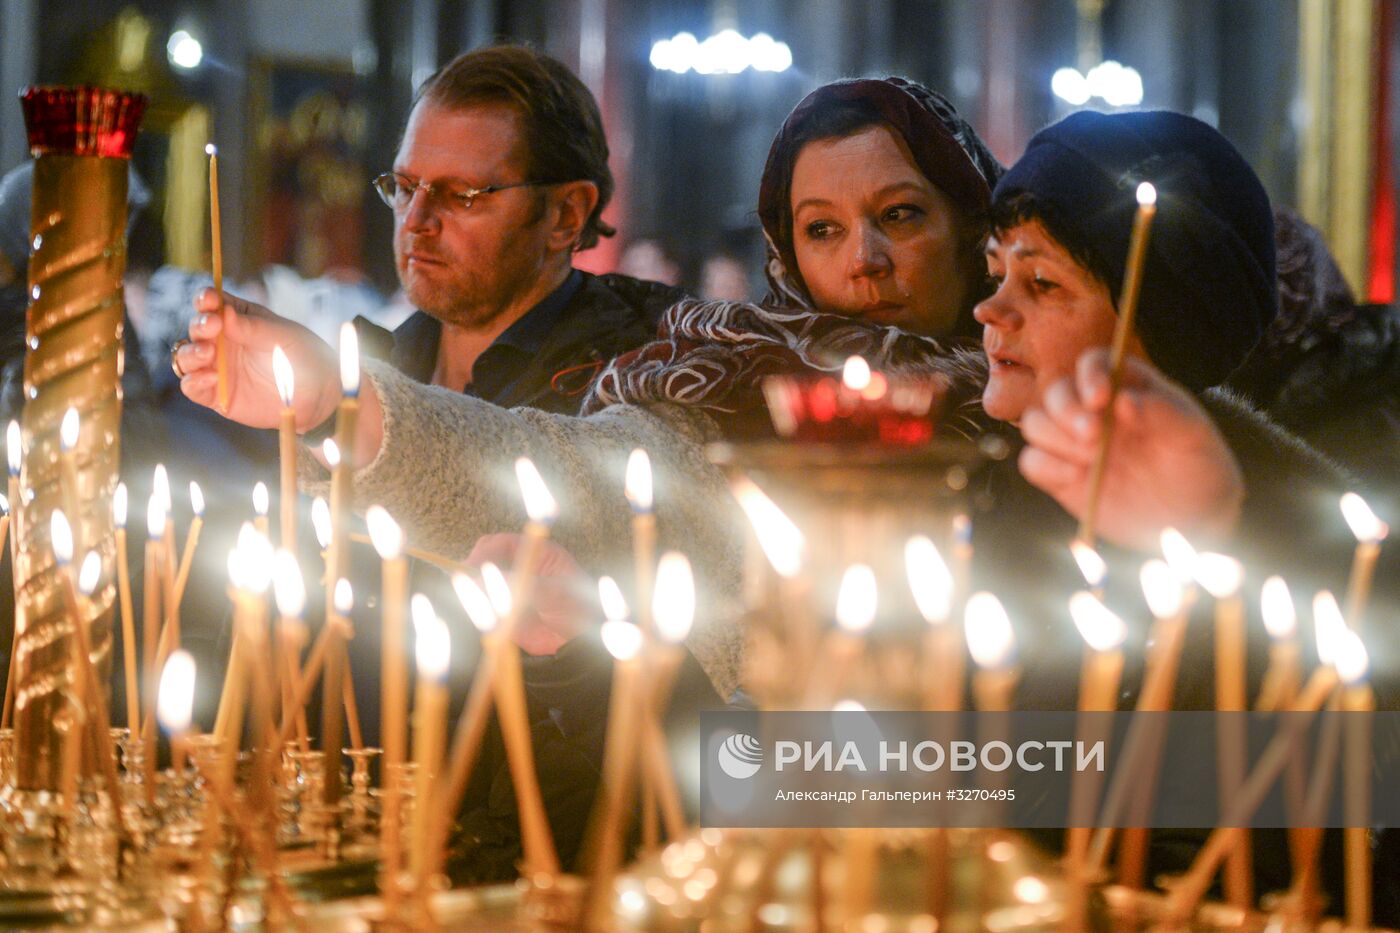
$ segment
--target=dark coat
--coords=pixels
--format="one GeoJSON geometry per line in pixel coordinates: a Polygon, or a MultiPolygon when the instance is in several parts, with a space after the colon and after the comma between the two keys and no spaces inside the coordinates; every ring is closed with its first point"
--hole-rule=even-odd
{"type": "MultiPolygon", "coordinates": [[[[561,414],[578,415],[584,391],[605,362],[654,339],[662,311],[687,295],[679,288],[617,274],[595,275],[583,273],[583,281],[534,352],[521,360],[521,366],[500,390],[480,396],[502,407],[528,407],[561,414]]],[[[395,353],[395,337],[405,331],[405,325],[392,333],[360,317],[355,320],[362,350],[368,356],[391,361],[402,371],[425,382],[431,377],[440,325],[418,312],[415,326],[430,328],[433,358],[410,361],[395,353]]]]}
{"type": "Polygon", "coordinates": [[[1357,478],[1380,515],[1400,518],[1400,308],[1358,304],[1318,231],[1289,210],[1275,211],[1280,310],[1261,342],[1229,380],[1228,385],[1269,414],[1274,420],[1341,464],[1357,478]]]}

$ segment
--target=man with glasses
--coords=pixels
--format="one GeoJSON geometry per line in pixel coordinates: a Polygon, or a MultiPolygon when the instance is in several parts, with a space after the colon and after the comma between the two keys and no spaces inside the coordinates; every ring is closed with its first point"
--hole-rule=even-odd
{"type": "Polygon", "coordinates": [[[614,188],[599,110],[587,87],[560,62],[522,46],[497,46],[462,54],[421,86],[391,170],[374,179],[374,187],[395,215],[394,252],[400,282],[417,312],[391,334],[359,319],[362,347],[420,381],[466,392],[507,407],[523,405],[566,414],[576,414],[585,386],[602,363],[653,338],[659,313],[684,295],[677,289],[620,275],[591,276],[573,268],[572,256],[615,232],[600,218],[614,188]]]}

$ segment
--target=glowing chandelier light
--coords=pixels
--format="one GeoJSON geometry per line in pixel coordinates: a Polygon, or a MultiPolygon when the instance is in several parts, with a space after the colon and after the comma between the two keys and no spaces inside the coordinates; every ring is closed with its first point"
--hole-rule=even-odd
{"type": "Polygon", "coordinates": [[[1144,95],[1143,83],[1140,74],[1133,68],[1110,60],[1099,63],[1084,74],[1074,67],[1064,67],[1055,71],[1051,80],[1051,89],[1056,96],[1073,106],[1082,106],[1092,98],[1098,98],[1114,108],[1140,105],[1144,95]]]}
{"type": "Polygon", "coordinates": [[[763,32],[747,38],[733,29],[724,29],[701,41],[689,32],[681,32],[669,39],[657,40],[652,47],[649,61],[655,69],[681,74],[691,71],[704,75],[721,74],[738,74],[750,68],[756,71],[779,73],[791,68],[793,60],[790,46],[763,32]]]}
{"type": "Polygon", "coordinates": [[[1102,17],[1105,0],[1076,0],[1077,14],[1077,67],[1063,67],[1055,71],[1051,79],[1051,90],[1056,97],[1075,107],[1083,106],[1095,97],[1111,107],[1131,107],[1140,105],[1144,97],[1143,80],[1137,70],[1113,60],[1104,60],[1102,53],[1102,17]]]}

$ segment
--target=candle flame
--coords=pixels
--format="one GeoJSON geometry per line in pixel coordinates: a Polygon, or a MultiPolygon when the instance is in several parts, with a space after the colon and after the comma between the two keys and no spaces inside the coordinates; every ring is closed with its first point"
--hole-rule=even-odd
{"type": "Polygon", "coordinates": [[[935,544],[926,536],[913,536],[905,544],[905,561],[908,580],[918,609],[925,621],[931,624],[942,624],[947,622],[952,610],[954,580],[951,571],[935,544]]]}
{"type": "Polygon", "coordinates": [[[1341,634],[1335,656],[1334,663],[1339,679],[1350,688],[1358,685],[1366,675],[1369,667],[1369,657],[1363,641],[1356,632],[1346,628],[1341,634]]]}
{"type": "Polygon", "coordinates": [[[491,562],[484,562],[481,567],[481,573],[483,584],[492,605],[498,617],[505,617],[510,614],[512,603],[512,596],[509,584],[500,568],[491,562]]]}
{"type": "Polygon", "coordinates": [[[195,516],[202,517],[205,510],[205,500],[201,488],[197,482],[191,481],[189,485],[189,493],[192,511],[195,516]]]}
{"type": "Polygon", "coordinates": [[[875,618],[877,606],[877,584],[874,572],[868,565],[854,564],[847,568],[843,575],[838,592],[836,607],[836,621],[842,629],[853,634],[863,633],[870,627],[875,618]]]}
{"type": "Polygon", "coordinates": [[[1181,610],[1184,599],[1184,593],[1179,577],[1164,560],[1152,559],[1144,563],[1140,572],[1140,579],[1145,599],[1154,618],[1165,619],[1176,616],[1181,610]]]}
{"type": "Polygon", "coordinates": [[[599,597],[605,618],[609,620],[625,620],[628,615],[628,606],[619,586],[610,576],[605,575],[598,578],[598,587],[599,597]]]}
{"type": "Polygon", "coordinates": [[[634,511],[641,513],[651,512],[653,505],[653,492],[652,473],[649,458],[645,450],[638,448],[631,451],[627,462],[625,474],[625,494],[634,511]]]}
{"type": "Polygon", "coordinates": [[[275,601],[280,615],[289,618],[298,618],[305,611],[306,593],[304,579],[295,555],[288,550],[279,549],[274,556],[272,580],[275,601]]]}
{"type": "Polygon", "coordinates": [[[847,358],[843,366],[842,375],[843,385],[855,392],[861,392],[870,385],[872,374],[869,365],[865,359],[857,354],[847,358]]]}
{"type": "Polygon", "coordinates": [[[61,449],[66,452],[73,450],[78,440],[80,425],[78,410],[74,407],[68,407],[62,419],[60,427],[60,441],[61,449]]]}
{"type": "Polygon", "coordinates": [[[162,538],[166,522],[166,508],[158,493],[153,493],[148,500],[147,519],[148,535],[153,539],[162,538]]]}
{"type": "Polygon", "coordinates": [[[1355,537],[1362,543],[1380,543],[1388,534],[1388,525],[1377,517],[1362,497],[1355,493],[1349,492],[1341,496],[1340,505],[1343,516],[1355,537]]]}
{"type": "Polygon", "coordinates": [[[339,466],[341,458],[339,447],[332,438],[327,438],[322,445],[322,452],[329,468],[333,470],[339,466]]]}
{"type": "Polygon", "coordinates": [[[335,612],[342,616],[348,616],[354,606],[353,588],[349,580],[341,577],[336,583],[333,593],[333,605],[335,612]]]}
{"type": "Polygon", "coordinates": [[[1196,581],[1213,597],[1218,600],[1228,599],[1237,595],[1244,579],[1244,568],[1238,560],[1228,556],[1211,552],[1205,552],[1198,555],[1195,570],[1196,581]]]}
{"type": "Polygon", "coordinates": [[[1098,588],[1103,586],[1107,573],[1107,567],[1106,563],[1097,550],[1085,542],[1079,540],[1075,540],[1070,543],[1070,550],[1088,586],[1092,588],[1098,588]]]}
{"type": "Polygon", "coordinates": [[[382,560],[387,561],[397,559],[402,552],[404,537],[400,528],[385,508],[374,504],[366,512],[366,523],[371,542],[382,560]]]}
{"type": "Polygon", "coordinates": [[[235,548],[230,552],[228,566],[231,582],[239,589],[252,594],[265,593],[272,580],[274,552],[268,538],[257,530],[250,522],[244,522],[240,528],[235,548]]]}
{"type": "Polygon", "coordinates": [[[450,634],[445,624],[438,616],[428,597],[416,592],[411,599],[411,614],[415,632],[415,652],[419,676],[433,680],[440,680],[445,676],[450,660],[450,634]]]}
{"type": "Polygon", "coordinates": [[[207,143],[203,150],[207,156],[213,157],[217,155],[217,147],[212,143],[207,143]]]}
{"type": "Polygon", "coordinates": [[[22,444],[20,427],[17,421],[11,420],[7,427],[6,441],[7,445],[7,457],[9,474],[13,477],[18,477],[20,473],[22,453],[22,444]]]}
{"type": "Polygon", "coordinates": [[[1260,605],[1264,624],[1270,636],[1275,640],[1292,639],[1296,633],[1297,621],[1295,606],[1286,582],[1280,576],[1271,576],[1262,585],[1260,605]]]}
{"type": "Polygon", "coordinates": [[[164,464],[157,463],[153,472],[153,494],[159,496],[164,511],[167,517],[173,509],[173,502],[167,470],[164,464]]]}
{"type": "Polygon", "coordinates": [[[311,510],[311,516],[313,528],[320,547],[323,551],[329,546],[332,538],[331,521],[329,506],[325,498],[317,496],[313,500],[311,510]]]}
{"type": "Polygon", "coordinates": [[[260,481],[255,484],[252,493],[252,499],[255,512],[258,516],[266,516],[269,508],[269,493],[268,488],[264,482],[260,481]]]}
{"type": "Polygon", "coordinates": [[[284,408],[290,409],[293,405],[295,386],[294,372],[289,359],[279,345],[275,345],[272,354],[272,366],[277,393],[284,408]]]}
{"type": "Polygon", "coordinates": [[[1319,660],[1323,665],[1334,666],[1345,634],[1349,630],[1334,596],[1326,589],[1315,594],[1313,602],[1313,616],[1317,653],[1319,660]]]}
{"type": "Polygon", "coordinates": [[[521,457],[515,461],[515,470],[524,501],[527,514],[532,521],[547,525],[551,524],[558,515],[558,506],[534,464],[529,458],[521,457]]]}
{"type": "Polygon", "coordinates": [[[340,375],[343,394],[347,397],[353,398],[358,395],[360,387],[360,371],[357,333],[351,321],[341,324],[339,348],[340,375]]]}
{"type": "Polygon", "coordinates": [[[127,519],[128,505],[128,490],[124,483],[118,483],[113,496],[113,513],[114,523],[117,528],[125,528],[127,519]]]}
{"type": "Polygon", "coordinates": [[[74,545],[71,525],[61,509],[55,509],[52,514],[50,526],[52,547],[56,561],[61,565],[65,566],[71,563],[73,556],[74,545]]]}
{"type": "Polygon", "coordinates": [[[753,527],[761,547],[777,574],[786,578],[795,577],[799,571],[805,542],[801,531],[758,486],[745,477],[739,477],[732,482],[734,494],[753,527]]]}
{"type": "Polygon", "coordinates": [[[1139,204],[1144,207],[1155,206],[1157,199],[1157,192],[1154,185],[1149,182],[1145,182],[1140,183],[1136,190],[1136,198],[1139,204]]]}
{"type": "Polygon", "coordinates": [[[1072,618],[1081,635],[1092,650],[1102,654],[1120,649],[1127,635],[1126,625],[1094,595],[1086,591],[1078,591],[1069,599],[1069,607],[1072,618]]]}
{"type": "Polygon", "coordinates": [[[968,598],[965,611],[965,636],[969,651],[977,665],[984,669],[1003,669],[1010,663],[1015,643],[1014,635],[1010,621],[1003,606],[993,594],[979,591],[968,598]]]}
{"type": "Polygon", "coordinates": [[[617,661],[627,661],[636,657],[642,648],[642,633],[636,625],[620,619],[610,619],[601,626],[600,634],[605,647],[617,661]]]}
{"type": "Polygon", "coordinates": [[[182,734],[188,730],[191,724],[196,674],[196,664],[190,653],[183,649],[176,649],[170,655],[161,673],[158,689],[156,714],[161,725],[169,734],[182,734]]]}
{"type": "Polygon", "coordinates": [[[10,513],[11,507],[7,496],[0,492],[0,514],[4,514],[8,515],[10,513]]]}
{"type": "Polygon", "coordinates": [[[659,562],[653,598],[653,617],[660,636],[669,643],[679,644],[685,640],[692,627],[695,610],[695,587],[691,565],[686,556],[678,552],[671,551],[664,553],[659,562]]]}
{"type": "Polygon", "coordinates": [[[469,618],[477,629],[484,634],[493,630],[498,622],[498,618],[489,598],[481,587],[466,573],[453,573],[452,578],[452,585],[469,618]]]}
{"type": "Polygon", "coordinates": [[[958,513],[951,519],[951,530],[955,546],[971,547],[972,535],[973,531],[970,516],[964,513],[958,513]]]}
{"type": "Polygon", "coordinates": [[[1194,583],[1197,552],[1180,532],[1173,528],[1168,527],[1161,532],[1160,539],[1161,550],[1168,564],[1184,586],[1194,583]]]}
{"type": "Polygon", "coordinates": [[[102,564],[99,554],[94,550],[87,553],[81,564],[77,583],[79,592],[85,596],[91,596],[96,590],[101,576],[102,564]]]}

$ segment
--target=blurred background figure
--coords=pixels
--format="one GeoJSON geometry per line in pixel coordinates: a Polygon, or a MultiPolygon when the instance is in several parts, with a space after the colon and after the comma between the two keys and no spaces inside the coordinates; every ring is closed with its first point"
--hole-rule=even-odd
{"type": "Polygon", "coordinates": [[[681,280],[681,268],[660,242],[651,238],[642,238],[633,241],[623,250],[618,271],[625,275],[659,282],[669,285],[679,285],[681,280]]]}

